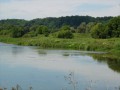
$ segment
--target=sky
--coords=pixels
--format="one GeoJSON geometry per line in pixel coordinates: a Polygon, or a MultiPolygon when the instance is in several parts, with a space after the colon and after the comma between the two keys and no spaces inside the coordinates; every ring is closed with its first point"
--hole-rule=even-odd
{"type": "Polygon", "coordinates": [[[120,15],[120,0],[0,0],[0,19],[24,19],[29,20],[37,18],[54,17],[68,16],[77,15],[87,15],[95,17],[113,16],[117,16],[120,15]]]}

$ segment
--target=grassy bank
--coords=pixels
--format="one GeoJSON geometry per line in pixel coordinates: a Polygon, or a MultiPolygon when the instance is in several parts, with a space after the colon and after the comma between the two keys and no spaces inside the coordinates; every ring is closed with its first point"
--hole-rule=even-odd
{"type": "Polygon", "coordinates": [[[116,53],[116,54],[120,52],[120,38],[116,38],[104,39],[95,39],[91,38],[91,36],[87,34],[74,34],[74,38],[72,39],[61,39],[53,37],[53,35],[48,35],[50,36],[46,37],[42,35],[40,35],[36,37],[31,37],[33,38],[29,37],[25,38],[24,37],[20,38],[13,38],[6,36],[0,36],[0,42],[15,44],[19,45],[32,46],[39,46],[45,48],[56,48],[71,49],[79,50],[94,51],[103,51],[107,52],[116,53]]]}

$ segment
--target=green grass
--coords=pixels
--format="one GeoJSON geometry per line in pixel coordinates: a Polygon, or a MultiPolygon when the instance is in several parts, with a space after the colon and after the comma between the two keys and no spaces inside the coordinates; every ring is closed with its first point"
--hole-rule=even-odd
{"type": "Polygon", "coordinates": [[[21,45],[30,46],[39,46],[45,48],[56,48],[71,49],[81,50],[92,51],[103,51],[108,52],[119,53],[120,51],[120,38],[116,38],[104,39],[98,39],[90,38],[92,37],[88,34],[74,34],[74,38],[72,39],[62,39],[56,38],[51,35],[50,35],[47,37],[46,37],[42,35],[40,35],[36,37],[31,37],[23,38],[25,37],[17,38],[13,38],[6,36],[0,36],[0,42],[8,43],[13,44],[21,45]]]}

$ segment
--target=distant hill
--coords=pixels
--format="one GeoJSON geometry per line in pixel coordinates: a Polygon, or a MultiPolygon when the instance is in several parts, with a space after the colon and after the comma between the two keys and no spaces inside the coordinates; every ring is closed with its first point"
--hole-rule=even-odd
{"type": "Polygon", "coordinates": [[[83,22],[89,23],[90,22],[106,22],[110,20],[110,19],[114,17],[97,17],[97,18],[89,16],[66,16],[64,17],[57,17],[59,18],[54,17],[40,18],[34,19],[29,21],[21,19],[12,19],[0,20],[0,25],[6,25],[4,24],[11,25],[23,26],[27,26],[29,27],[33,25],[44,25],[50,28],[59,28],[63,25],[68,25],[72,27],[76,27],[75,28],[81,24],[83,22]]]}

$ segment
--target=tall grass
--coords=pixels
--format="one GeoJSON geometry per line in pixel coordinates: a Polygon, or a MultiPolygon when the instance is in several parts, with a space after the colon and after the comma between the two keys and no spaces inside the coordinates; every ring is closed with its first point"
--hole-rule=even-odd
{"type": "Polygon", "coordinates": [[[62,39],[56,38],[51,35],[50,35],[47,37],[40,35],[36,37],[32,37],[24,38],[25,37],[19,38],[13,38],[6,36],[0,36],[0,42],[15,44],[19,45],[32,46],[39,46],[45,48],[57,48],[72,49],[80,50],[95,51],[103,51],[110,52],[119,53],[120,51],[120,38],[116,38],[104,39],[96,39],[90,38],[92,37],[88,34],[74,34],[74,38],[72,39],[62,39]]]}

